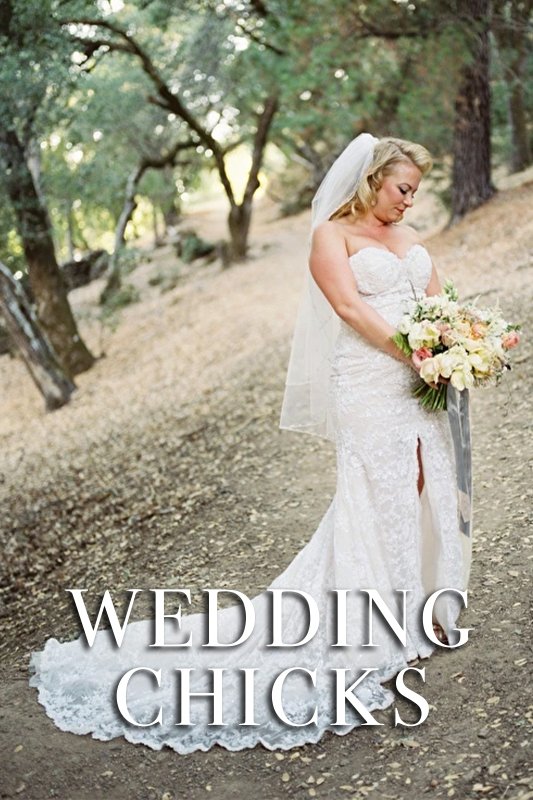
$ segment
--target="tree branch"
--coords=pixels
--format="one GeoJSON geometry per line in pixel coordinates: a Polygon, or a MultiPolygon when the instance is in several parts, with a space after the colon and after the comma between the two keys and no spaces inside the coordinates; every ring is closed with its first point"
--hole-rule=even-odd
{"type": "Polygon", "coordinates": [[[141,164],[145,169],[162,169],[166,166],[175,164],[178,155],[181,151],[197,147],[197,141],[189,140],[184,142],[178,142],[166,153],[158,157],[144,157],[141,162],[141,164]]]}
{"type": "Polygon", "coordinates": [[[267,98],[262,112],[259,118],[253,145],[252,159],[252,163],[243,196],[243,204],[247,201],[251,202],[252,197],[259,185],[258,174],[261,167],[264,151],[268,137],[268,133],[278,106],[278,97],[277,92],[267,98]]]}
{"type": "MultiPolygon", "coordinates": [[[[284,56],[288,53],[281,48],[265,39],[254,30],[246,26],[245,19],[253,21],[253,17],[245,11],[235,11],[229,6],[224,6],[223,10],[220,10],[220,4],[214,0],[214,2],[210,2],[209,6],[212,12],[221,18],[227,18],[233,21],[238,32],[247,37],[256,44],[263,47],[279,56],[284,56]]],[[[271,21],[275,19],[270,11],[267,10],[263,3],[259,1],[256,3],[251,1],[250,5],[259,18],[264,19],[268,16],[271,21]]]]}
{"type": "Polygon", "coordinates": [[[107,20],[98,20],[86,18],[76,18],[69,20],[60,20],[61,24],[66,25],[76,24],[104,28],[120,38],[123,42],[117,42],[111,39],[98,40],[78,34],[73,36],[76,40],[92,43],[99,40],[101,46],[105,46],[112,50],[117,50],[135,55],[139,60],[143,70],[149,78],[156,89],[158,97],[156,104],[174,113],[188,125],[190,129],[196,133],[204,145],[212,151],[214,157],[221,182],[231,205],[235,205],[235,198],[226,169],[222,149],[217,141],[192,114],[183,102],[178,94],[171,90],[146,51],[133,37],[117,25],[107,20]]]}
{"type": "Polygon", "coordinates": [[[236,28],[255,43],[269,50],[279,56],[283,56],[288,55],[286,51],[260,37],[253,31],[249,29],[241,22],[236,22],[236,28]]]}

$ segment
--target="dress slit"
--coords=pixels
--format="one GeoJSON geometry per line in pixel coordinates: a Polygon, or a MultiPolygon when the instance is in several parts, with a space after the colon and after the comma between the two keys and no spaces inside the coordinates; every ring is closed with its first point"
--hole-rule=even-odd
{"type": "Polygon", "coordinates": [[[418,492],[420,496],[423,492],[424,486],[424,474],[422,457],[421,450],[421,441],[420,436],[417,436],[417,453],[419,473],[418,474],[418,492]]]}

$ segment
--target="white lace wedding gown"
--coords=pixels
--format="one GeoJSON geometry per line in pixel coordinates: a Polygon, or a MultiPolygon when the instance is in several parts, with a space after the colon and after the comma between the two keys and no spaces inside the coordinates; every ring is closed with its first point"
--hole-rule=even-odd
{"type": "MultiPolygon", "coordinates": [[[[281,588],[306,591],[316,600],[320,613],[320,629],[307,645],[291,648],[269,647],[271,595],[267,590],[253,599],[256,621],[253,635],[239,647],[218,649],[198,646],[205,641],[204,614],[184,615],[180,632],[174,628],[168,640],[185,641],[190,630],[195,648],[153,648],[153,621],[130,623],[120,650],[107,630],[98,633],[92,650],[80,639],[64,644],[50,638],[42,652],[33,653],[31,685],[39,688],[39,699],[59,729],[104,740],[119,736],[158,749],[166,745],[181,753],[208,749],[217,743],[233,751],[262,744],[271,749],[286,749],[319,739],[327,729],[343,735],[363,721],[349,705],[345,725],[334,726],[332,678],[334,669],[347,669],[347,687],[367,668],[376,667],[354,692],[368,710],[388,707],[396,697],[384,684],[416,657],[426,657],[435,649],[421,627],[420,612],[427,595],[440,588],[466,589],[470,562],[470,535],[460,530],[456,460],[448,413],[424,411],[410,393],[417,376],[410,368],[370,345],[348,325],[342,323],[333,358],[330,392],[335,411],[337,470],[337,492],[313,536],[269,589],[281,588]],[[223,704],[225,726],[211,725],[212,705],[207,700],[191,699],[191,725],[177,726],[178,684],[176,669],[191,668],[191,692],[211,691],[212,669],[223,668],[223,704]],[[366,610],[364,588],[377,590],[399,619],[398,590],[407,588],[407,647],[375,618],[373,647],[361,647],[366,640],[366,610]],[[162,671],[160,689],[152,677],[138,672],[128,688],[128,707],[135,720],[149,722],[162,707],[163,723],[140,728],[126,722],[116,709],[115,692],[119,678],[136,665],[162,671]],[[316,671],[316,689],[304,674],[295,672],[287,678],[283,694],[284,711],[291,721],[305,723],[317,707],[317,722],[297,727],[281,722],[272,710],[270,689],[275,678],[290,666],[316,671]],[[348,646],[331,646],[335,639],[330,603],[333,589],[348,589],[348,646]],[[255,726],[243,726],[243,668],[255,669],[255,726]],[[421,498],[417,490],[419,441],[425,484],[421,498]]],[[[431,260],[423,245],[413,245],[403,259],[377,247],[365,247],[349,259],[362,297],[395,327],[415,287],[422,292],[431,278],[431,260]]],[[[306,632],[307,612],[296,596],[287,594],[284,599],[284,641],[295,642],[306,632]]],[[[452,642],[462,603],[456,594],[441,595],[434,614],[452,642]]],[[[240,609],[231,606],[217,613],[221,641],[235,641],[242,629],[240,609]]]]}

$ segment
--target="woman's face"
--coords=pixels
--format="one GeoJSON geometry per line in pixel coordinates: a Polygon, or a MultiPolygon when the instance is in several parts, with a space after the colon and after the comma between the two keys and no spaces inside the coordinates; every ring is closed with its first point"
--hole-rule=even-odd
{"type": "Polygon", "coordinates": [[[372,209],[373,214],[382,222],[388,223],[401,221],[405,211],[413,205],[414,196],[418,188],[422,175],[421,171],[411,162],[401,162],[394,165],[391,173],[384,178],[382,186],[377,192],[377,203],[372,209]]]}

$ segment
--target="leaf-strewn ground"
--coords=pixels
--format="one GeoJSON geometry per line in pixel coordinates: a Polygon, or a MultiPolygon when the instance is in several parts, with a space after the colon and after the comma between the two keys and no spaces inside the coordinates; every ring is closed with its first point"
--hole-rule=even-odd
{"type": "MultiPolygon", "coordinates": [[[[1,402],[0,441],[1,542],[3,548],[0,737],[4,763],[0,797],[153,800],[255,798],[395,798],[533,798],[530,685],[531,643],[531,532],[528,528],[532,482],[527,470],[532,387],[526,359],[531,350],[527,329],[512,372],[500,387],[473,395],[475,470],[475,538],[469,604],[461,623],[472,628],[469,645],[449,653],[438,653],[426,662],[425,697],[431,705],[430,718],[419,728],[392,727],[392,708],[383,714],[384,727],[359,729],[344,737],[328,734],[316,745],[276,754],[261,748],[234,754],[220,749],[181,757],[169,750],[157,752],[119,740],[106,743],[57,731],[28,685],[28,653],[40,649],[49,636],[69,638],[78,634],[65,587],[83,586],[96,596],[106,588],[171,586],[200,588],[233,585],[253,597],[281,572],[314,531],[335,492],[335,454],[328,443],[278,430],[279,411],[296,306],[305,271],[308,215],[277,221],[275,210],[265,203],[256,217],[253,260],[227,271],[205,266],[166,293],[148,281],[155,273],[174,270],[172,248],[161,249],[128,277],[141,288],[143,301],[124,310],[117,331],[101,330],[95,318],[96,284],[71,294],[83,332],[94,351],[107,353],[88,374],[79,376],[77,397],[64,409],[47,415],[21,363],[0,357],[1,402]]],[[[452,277],[463,296],[481,294],[484,303],[499,301],[509,318],[530,325],[533,183],[503,192],[452,230],[433,235],[426,242],[442,277],[452,277]]],[[[206,235],[213,233],[218,217],[207,214],[194,220],[206,235]]],[[[136,615],[148,613],[141,603],[136,615]]]]}

